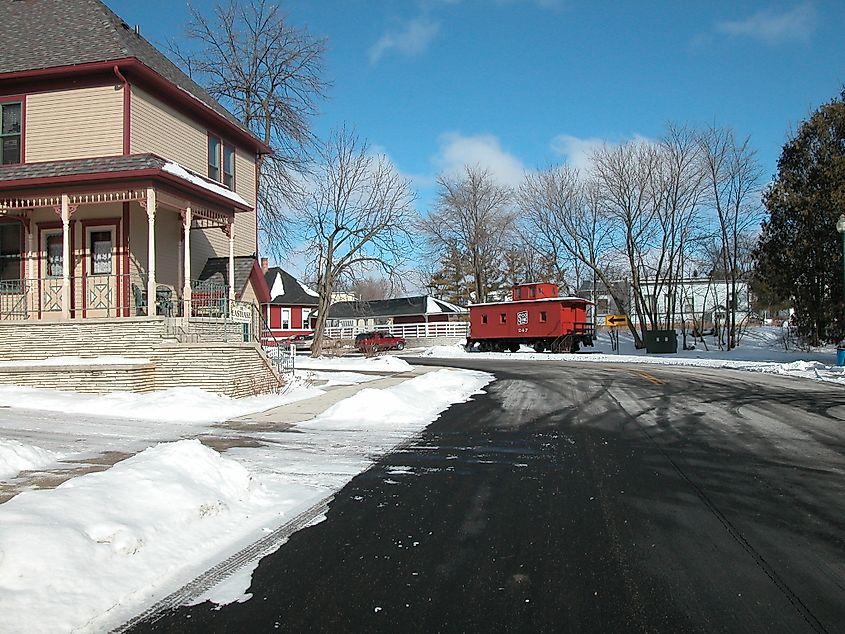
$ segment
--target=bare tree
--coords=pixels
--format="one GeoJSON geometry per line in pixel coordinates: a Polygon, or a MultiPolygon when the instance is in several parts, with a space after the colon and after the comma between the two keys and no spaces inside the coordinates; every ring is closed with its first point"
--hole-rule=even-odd
{"type": "Polygon", "coordinates": [[[284,203],[300,188],[300,178],[307,170],[316,141],[311,128],[311,119],[317,112],[327,88],[323,73],[325,40],[313,37],[306,29],[291,25],[277,3],[272,0],[230,0],[214,5],[209,18],[194,6],[189,6],[190,18],[186,28],[186,36],[195,46],[186,50],[171,42],[170,49],[192,77],[232,111],[255,135],[275,151],[262,160],[258,202],[259,224],[271,249],[278,251],[288,245],[284,203]]]}
{"type": "MultiPolygon", "coordinates": [[[[525,230],[548,260],[554,261],[561,274],[567,265],[581,264],[588,274],[594,297],[599,283],[609,293],[620,311],[628,312],[628,300],[625,285],[618,284],[619,268],[613,265],[614,239],[618,226],[600,203],[599,191],[594,181],[584,181],[578,171],[564,165],[527,174],[518,192],[518,199],[525,221],[525,230]]],[[[577,291],[584,272],[575,281],[577,291]]]]}
{"type": "Polygon", "coordinates": [[[377,272],[389,280],[395,280],[408,249],[410,238],[409,228],[415,223],[414,198],[409,181],[400,176],[386,157],[370,155],[368,146],[345,128],[333,133],[321,154],[321,161],[315,171],[314,182],[293,207],[293,221],[305,254],[310,257],[309,267],[316,281],[318,296],[318,312],[312,354],[321,355],[325,328],[333,290],[338,283],[351,284],[358,279],[377,272]]]}
{"type": "Polygon", "coordinates": [[[473,281],[473,299],[477,302],[484,302],[491,288],[491,271],[500,269],[501,246],[514,227],[514,215],[509,206],[512,191],[495,183],[490,172],[476,167],[465,167],[463,177],[440,175],[437,180],[439,189],[435,210],[420,222],[420,227],[430,248],[437,253],[445,248],[461,254],[466,258],[466,264],[473,281]]]}
{"type": "Polygon", "coordinates": [[[700,142],[705,168],[710,204],[715,212],[717,223],[717,249],[719,264],[718,268],[729,291],[726,300],[726,316],[727,346],[729,350],[737,346],[742,324],[737,324],[737,295],[740,281],[748,276],[751,264],[747,247],[749,232],[759,224],[762,214],[760,180],[762,172],[754,150],[750,145],[750,139],[738,140],[731,129],[710,128],[701,135],[700,142]]]}
{"type": "Polygon", "coordinates": [[[391,297],[395,289],[395,282],[382,277],[376,277],[368,276],[354,281],[351,286],[351,290],[360,301],[365,302],[384,299],[391,297]]]}

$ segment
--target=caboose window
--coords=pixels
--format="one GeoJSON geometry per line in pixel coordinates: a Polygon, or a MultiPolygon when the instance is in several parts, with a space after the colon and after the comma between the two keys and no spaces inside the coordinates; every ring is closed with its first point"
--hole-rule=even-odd
{"type": "Polygon", "coordinates": [[[533,287],[532,286],[529,290],[529,296],[532,298],[536,297],[535,296],[535,288],[533,287]]]}
{"type": "Polygon", "coordinates": [[[488,322],[488,316],[485,314],[483,314],[482,317],[482,322],[483,324],[487,324],[488,322]]]}
{"type": "Polygon", "coordinates": [[[547,314],[545,311],[541,311],[540,314],[540,322],[543,323],[547,322],[547,314]]]}
{"type": "Polygon", "coordinates": [[[506,322],[506,313],[501,313],[500,316],[500,322],[501,324],[505,324],[506,322]]]}

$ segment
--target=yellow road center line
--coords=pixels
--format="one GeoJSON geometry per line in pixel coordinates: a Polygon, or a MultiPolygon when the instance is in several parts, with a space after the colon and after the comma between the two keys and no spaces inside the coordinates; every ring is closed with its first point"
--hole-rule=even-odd
{"type": "Polygon", "coordinates": [[[650,382],[656,385],[663,385],[665,382],[652,375],[644,371],[638,370],[630,370],[634,373],[645,379],[650,382]]]}

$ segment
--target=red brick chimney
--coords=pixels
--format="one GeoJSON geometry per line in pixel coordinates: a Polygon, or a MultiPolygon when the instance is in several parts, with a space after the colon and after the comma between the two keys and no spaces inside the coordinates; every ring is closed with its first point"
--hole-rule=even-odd
{"type": "Polygon", "coordinates": [[[261,266],[262,272],[266,274],[268,270],[269,266],[269,263],[268,258],[261,258],[261,266]]]}

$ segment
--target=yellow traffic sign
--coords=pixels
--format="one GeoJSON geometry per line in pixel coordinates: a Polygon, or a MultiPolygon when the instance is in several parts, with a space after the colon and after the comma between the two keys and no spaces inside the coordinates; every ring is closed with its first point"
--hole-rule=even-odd
{"type": "Polygon", "coordinates": [[[615,315],[606,315],[605,322],[607,326],[619,327],[620,326],[628,326],[628,316],[624,314],[619,314],[615,315]]]}

